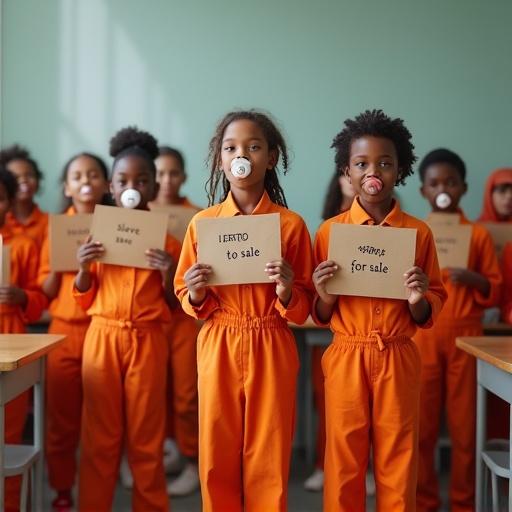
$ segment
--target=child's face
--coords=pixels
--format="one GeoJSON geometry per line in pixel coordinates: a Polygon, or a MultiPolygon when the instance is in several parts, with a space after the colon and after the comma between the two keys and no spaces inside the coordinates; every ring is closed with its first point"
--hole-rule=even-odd
{"type": "Polygon", "coordinates": [[[467,190],[467,186],[457,169],[449,163],[437,163],[429,166],[425,171],[424,181],[420,189],[421,193],[429,202],[433,211],[452,213],[456,213],[460,200],[467,190]],[[438,206],[436,200],[440,194],[447,194],[451,201],[447,207],[438,206]]]}
{"type": "Polygon", "coordinates": [[[3,183],[0,183],[0,227],[4,225],[6,215],[10,208],[11,202],[8,195],[7,190],[3,183]]]}
{"type": "Polygon", "coordinates": [[[64,186],[64,195],[69,198],[75,203],[90,204],[94,205],[100,203],[104,194],[108,192],[108,183],[101,169],[95,160],[86,156],[82,156],[77,158],[69,165],[64,186]]]}
{"type": "Polygon", "coordinates": [[[356,194],[356,193],[353,186],[350,181],[350,180],[346,174],[342,174],[339,178],[339,184],[341,193],[344,198],[346,198],[353,199],[356,194]]]}
{"type": "Polygon", "coordinates": [[[11,161],[7,165],[7,169],[16,177],[18,184],[18,188],[16,198],[16,200],[23,201],[31,200],[38,191],[39,185],[36,173],[32,165],[25,160],[16,159],[11,161]]]}
{"type": "Polygon", "coordinates": [[[392,196],[399,173],[398,160],[394,143],[389,139],[371,136],[363,136],[351,142],[349,166],[345,169],[345,173],[348,177],[355,191],[360,197],[363,203],[377,204],[387,200],[392,196]]]}
{"type": "Polygon", "coordinates": [[[179,192],[181,187],[186,180],[186,175],[177,158],[171,155],[163,155],[158,157],[155,161],[157,171],[157,175],[156,179],[159,184],[159,196],[164,199],[168,200],[179,196],[179,192]]]}
{"type": "Polygon", "coordinates": [[[124,191],[128,189],[135,189],[141,194],[141,201],[135,209],[144,210],[148,209],[147,203],[155,199],[158,188],[154,176],[145,159],[136,155],[129,155],[118,161],[114,169],[110,186],[110,190],[117,206],[122,207],[121,196],[124,191]]]}
{"type": "Polygon", "coordinates": [[[238,120],[231,123],[226,127],[222,141],[221,156],[221,160],[220,164],[227,179],[230,183],[232,189],[249,189],[255,185],[264,181],[265,173],[275,167],[277,163],[277,152],[268,148],[268,144],[260,127],[252,121],[248,120],[238,120]],[[230,168],[232,160],[237,157],[246,157],[251,163],[251,172],[247,177],[243,178],[236,177],[231,173],[230,168]]]}
{"type": "Polygon", "coordinates": [[[498,216],[504,220],[508,220],[512,218],[512,183],[506,183],[495,186],[492,192],[492,202],[498,216]]]}

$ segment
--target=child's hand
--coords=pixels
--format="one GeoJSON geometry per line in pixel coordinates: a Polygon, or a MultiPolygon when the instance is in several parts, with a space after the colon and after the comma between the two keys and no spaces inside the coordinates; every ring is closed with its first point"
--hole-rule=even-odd
{"type": "Polygon", "coordinates": [[[25,307],[27,302],[27,296],[24,290],[18,287],[14,286],[0,286],[0,304],[6,304],[25,307]]]}
{"type": "Polygon", "coordinates": [[[336,302],[337,296],[326,292],[326,285],[329,279],[333,277],[335,273],[339,268],[337,264],[334,261],[328,260],[320,263],[313,272],[312,278],[317,294],[324,303],[332,305],[336,302]]]}
{"type": "Polygon", "coordinates": [[[165,251],[158,249],[149,249],[145,251],[146,259],[150,267],[161,271],[161,272],[164,277],[168,275],[173,265],[173,261],[170,255],[165,251]]]}
{"type": "Polygon", "coordinates": [[[281,258],[281,259],[270,262],[266,264],[265,272],[266,272],[270,279],[276,283],[276,293],[282,304],[286,307],[289,302],[292,294],[292,287],[294,276],[293,270],[290,264],[285,260],[281,258]]]}
{"type": "Polygon", "coordinates": [[[104,254],[105,250],[103,244],[100,242],[93,242],[90,234],[85,242],[79,248],[77,252],[77,257],[79,264],[80,271],[87,272],[89,271],[91,263],[99,258],[104,254]]]}
{"type": "Polygon", "coordinates": [[[206,296],[206,288],[208,285],[207,281],[212,271],[211,266],[206,264],[197,263],[188,269],[184,276],[185,283],[189,292],[189,299],[192,304],[198,305],[202,303],[206,296]]]}
{"type": "Polygon", "coordinates": [[[469,286],[473,286],[475,281],[474,276],[477,273],[461,268],[450,268],[446,268],[449,275],[450,280],[455,284],[457,284],[469,286]]]}
{"type": "Polygon", "coordinates": [[[404,285],[409,291],[408,302],[412,305],[416,304],[422,300],[428,289],[429,283],[429,278],[420,267],[414,266],[404,274],[405,280],[404,285]]]}

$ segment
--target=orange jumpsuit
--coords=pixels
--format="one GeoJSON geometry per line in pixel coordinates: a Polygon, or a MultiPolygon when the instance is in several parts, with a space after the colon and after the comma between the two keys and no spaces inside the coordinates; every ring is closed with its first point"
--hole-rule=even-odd
{"type": "Polygon", "coordinates": [[[315,451],[315,466],[320,469],[324,470],[326,440],[325,409],[325,401],[324,378],[321,361],[326,349],[323,347],[313,347],[311,359],[312,369],[312,378],[313,398],[317,413],[318,422],[317,427],[317,431],[315,451]]]}
{"type": "MultiPolygon", "coordinates": [[[[25,333],[25,324],[38,320],[47,304],[46,298],[37,287],[37,272],[39,256],[39,252],[33,240],[23,235],[14,235],[10,227],[5,224],[0,230],[0,234],[3,238],[3,244],[10,246],[11,260],[11,283],[23,289],[27,296],[27,305],[24,311],[18,306],[0,304],[0,333],[25,333]]],[[[21,444],[23,431],[28,410],[29,390],[9,402],[5,409],[5,443],[21,444]]],[[[6,478],[5,495],[5,511],[19,510],[20,477],[6,478]]]]}
{"type": "Polygon", "coordinates": [[[490,294],[486,297],[473,288],[452,283],[446,270],[442,271],[443,283],[448,293],[448,299],[432,330],[417,333],[414,339],[420,351],[422,362],[420,410],[420,434],[419,441],[420,453],[418,477],[417,506],[419,511],[437,511],[441,504],[439,497],[438,481],[435,469],[435,453],[439,431],[441,415],[444,406],[451,440],[450,502],[452,511],[474,511],[476,411],[476,364],[474,358],[455,346],[456,336],[482,336],[482,317],[484,309],[498,304],[501,284],[501,276],[493,242],[489,234],[482,226],[470,223],[461,211],[461,224],[472,225],[468,269],[483,275],[490,282],[490,294]]]}
{"type": "Polygon", "coordinates": [[[510,242],[505,245],[502,256],[502,267],[504,283],[503,286],[502,315],[503,320],[512,325],[512,242],[510,242]]]}
{"type": "Polygon", "coordinates": [[[47,235],[48,231],[48,213],[41,211],[36,204],[31,214],[25,223],[19,222],[14,216],[11,211],[7,213],[6,222],[15,234],[23,234],[33,239],[36,243],[39,250],[40,250],[47,235]]]}
{"type": "MultiPolygon", "coordinates": [[[[75,288],[73,292],[76,299],[92,318],[84,343],[82,368],[83,402],[79,480],[79,509],[83,512],[111,511],[121,455],[125,446],[134,481],[132,500],[132,511],[168,511],[168,503],[163,465],[163,449],[166,410],[165,405],[168,347],[161,323],[171,321],[171,313],[165,301],[160,271],[97,263],[92,266],[92,287],[82,294],[75,288]]],[[[179,257],[180,243],[168,235],[165,249],[175,260],[179,257]]]]}
{"type": "MultiPolygon", "coordinates": [[[[61,273],[61,282],[58,294],[52,301],[49,308],[52,319],[48,333],[66,334],[66,340],[50,353],[47,358],[46,385],[46,456],[50,486],[58,492],[73,488],[77,471],[76,455],[79,443],[82,401],[82,382],[81,373],[83,344],[90,319],[84,310],[73,300],[72,291],[76,273],[71,272],[61,273]]],[[[47,237],[42,246],[38,282],[41,287],[50,273],[49,241],[47,237]]],[[[67,215],[74,215],[76,211],[72,207],[67,210],[67,215]]]]}
{"type": "Polygon", "coordinates": [[[201,218],[230,217],[241,214],[231,194],[224,201],[197,214],[189,225],[175,278],[175,290],[186,313],[206,321],[198,337],[199,437],[199,469],[204,512],[215,511],[283,511],[287,509],[287,486],[295,410],[296,380],[299,364],[295,341],[286,321],[301,324],[308,318],[311,301],[311,242],[306,226],[298,215],[273,203],[265,191],[253,214],[280,213],[282,257],[290,263],[295,273],[291,300],[286,308],[279,302],[273,284],[254,284],[213,286],[208,288],[206,299],[199,307],[191,306],[183,275],[196,261],[196,221],[201,218]]]}
{"type": "MultiPolygon", "coordinates": [[[[322,364],[325,380],[326,420],[326,432],[324,512],[365,511],[365,475],[368,463],[370,442],[373,448],[373,459],[377,493],[377,511],[411,511],[415,509],[415,499],[418,455],[417,444],[419,421],[420,359],[417,347],[411,339],[417,328],[430,328],[446,297],[441,279],[433,237],[425,223],[403,212],[396,200],[392,210],[380,225],[396,227],[413,228],[417,229],[415,262],[429,277],[431,283],[425,296],[431,307],[431,316],[425,324],[418,326],[412,318],[407,301],[372,297],[340,296],[335,305],[329,325],[334,334],[333,341],[324,354],[322,364]]],[[[328,259],[330,225],[335,222],[373,226],[374,221],[355,199],[349,210],[323,223],[316,236],[314,251],[316,265],[328,259]]],[[[313,316],[318,325],[322,325],[313,307],[313,316]]]]}

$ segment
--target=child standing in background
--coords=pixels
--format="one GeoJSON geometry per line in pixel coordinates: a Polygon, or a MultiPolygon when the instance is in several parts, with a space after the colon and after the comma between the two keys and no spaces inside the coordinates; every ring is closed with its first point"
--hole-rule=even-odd
{"type": "Polygon", "coordinates": [[[48,214],[41,211],[33,199],[39,190],[43,175],[37,163],[26,149],[17,145],[13,145],[0,151],[0,165],[4,167],[16,177],[18,184],[18,189],[16,197],[7,216],[7,222],[15,234],[24,234],[35,240],[39,251],[47,234],[48,224],[48,214]]]}
{"type": "MultiPolygon", "coordinates": [[[[177,305],[172,289],[175,264],[179,256],[180,243],[168,235],[164,250],[148,249],[145,254],[152,270],[103,264],[95,261],[104,253],[104,245],[90,239],[78,249],[80,269],[75,279],[74,294],[76,299],[92,318],[84,343],[82,372],[83,386],[83,405],[79,489],[79,510],[86,512],[93,511],[97,512],[110,511],[122,452],[125,446],[134,480],[132,499],[132,511],[168,511],[168,505],[163,464],[166,408],[161,405],[165,404],[168,345],[161,323],[171,321],[170,307],[177,305]]],[[[133,128],[127,128],[115,134],[110,144],[110,153],[114,158],[110,188],[115,204],[121,207],[127,194],[136,199],[134,207],[147,211],[149,203],[157,194],[155,159],[158,154],[157,142],[151,135],[133,128]]]]}
{"type": "Polygon", "coordinates": [[[303,323],[308,316],[311,302],[310,274],[311,270],[310,237],[303,220],[296,214],[287,209],[283,191],[278,181],[277,166],[280,158],[285,172],[289,169],[286,143],[272,120],[265,114],[255,111],[239,111],[227,114],[218,125],[210,144],[211,173],[209,183],[210,205],[214,204],[220,184],[221,202],[197,214],[191,221],[184,242],[175,280],[176,293],[186,313],[205,321],[198,338],[199,438],[200,447],[199,468],[204,512],[221,511],[274,512],[287,510],[287,488],[290,455],[295,417],[296,380],[299,364],[295,340],[286,322],[303,323]],[[208,280],[212,270],[207,263],[197,263],[197,220],[205,218],[263,214],[280,213],[282,258],[266,264],[269,284],[209,286],[208,280]],[[244,177],[237,177],[230,172],[232,161],[238,157],[246,158],[250,172],[244,177]]]}
{"type": "MultiPolygon", "coordinates": [[[[321,359],[327,347],[314,346],[311,356],[313,395],[315,406],[317,410],[318,423],[317,428],[315,469],[313,473],[304,483],[304,488],[309,491],[318,492],[323,490],[324,478],[325,440],[325,407],[324,378],[321,365],[321,359]]],[[[335,170],[328,186],[322,213],[322,218],[324,221],[339,214],[340,213],[349,209],[355,196],[355,192],[347,176],[335,170]]]]}
{"type": "Polygon", "coordinates": [[[418,450],[417,445],[419,420],[420,358],[412,337],[418,328],[430,328],[446,298],[440,275],[433,236],[425,223],[403,212],[393,196],[395,186],[403,184],[412,171],[415,158],[409,132],[401,119],[392,119],[379,110],[372,110],[345,121],[345,127],[334,139],[332,146],[336,151],[335,161],[338,171],[348,176],[357,194],[349,210],[323,223],[317,234],[314,249],[316,267],[312,278],[317,292],[312,315],[319,325],[329,325],[335,337],[322,358],[326,404],[326,442],[324,510],[328,512],[365,510],[365,475],[369,458],[370,442],[372,447],[378,511],[411,511],[415,509],[418,450]],[[327,293],[326,284],[336,272],[344,272],[335,261],[327,260],[330,226],[337,223],[417,229],[415,265],[404,274],[404,287],[410,292],[407,300],[352,296],[338,296],[327,293]]]}
{"type": "MultiPolygon", "coordinates": [[[[164,328],[169,344],[168,395],[168,431],[171,437],[175,437],[181,454],[186,457],[186,464],[178,477],[168,484],[167,490],[170,496],[184,496],[196,490],[199,486],[199,480],[197,463],[198,457],[198,416],[197,393],[197,335],[200,330],[195,319],[185,313],[180,306],[174,310],[171,323],[165,324],[164,328]]],[[[155,162],[159,187],[157,198],[149,207],[175,205],[201,210],[193,204],[186,197],[180,195],[180,190],[186,179],[185,162],[181,152],[168,146],[161,146],[155,162]]]]}
{"type": "Polygon", "coordinates": [[[474,357],[456,347],[455,340],[458,336],[482,336],[482,318],[484,309],[498,304],[500,294],[501,276],[492,239],[483,227],[468,220],[459,206],[459,202],[467,190],[465,164],[458,155],[446,149],[437,149],[426,155],[419,166],[422,194],[428,201],[434,212],[459,214],[461,225],[470,225],[472,229],[467,268],[444,268],[442,273],[443,283],[448,293],[448,298],[433,328],[416,334],[414,339],[420,351],[422,360],[420,407],[420,460],[418,476],[417,505],[418,512],[436,510],[441,506],[434,459],[440,427],[441,411],[445,408],[451,445],[450,504],[452,511],[474,511],[476,411],[476,365],[474,357]]]}
{"type": "MultiPolygon", "coordinates": [[[[15,177],[8,171],[0,166],[0,233],[3,245],[10,247],[10,284],[4,285],[0,284],[0,334],[15,334],[24,333],[26,324],[37,321],[47,304],[46,299],[37,286],[37,275],[39,252],[34,241],[30,238],[22,234],[14,234],[12,228],[7,222],[7,215],[15,200],[17,192],[17,183],[15,177]]],[[[3,442],[11,444],[21,444],[23,431],[28,410],[29,392],[26,391],[8,403],[5,408],[5,429],[3,442]]],[[[5,498],[4,503],[0,504],[6,512],[18,511],[20,506],[20,492],[21,476],[5,478],[5,498]]]]}
{"type": "MultiPolygon", "coordinates": [[[[82,382],[81,373],[83,344],[90,319],[84,310],[73,300],[72,293],[73,283],[76,273],[71,272],[55,273],[50,270],[49,240],[47,236],[43,244],[38,280],[40,286],[50,302],[49,310],[52,318],[48,333],[66,334],[66,340],[48,354],[46,378],[46,457],[48,468],[49,485],[58,493],[52,504],[55,512],[66,512],[73,507],[72,491],[77,473],[77,452],[79,443],[82,402],[82,382]]],[[[98,156],[88,153],[81,153],[72,157],[64,167],[62,178],[64,196],[71,203],[66,211],[66,215],[85,214],[92,214],[96,204],[101,203],[104,196],[108,191],[108,173],[106,165],[98,156]]]]}

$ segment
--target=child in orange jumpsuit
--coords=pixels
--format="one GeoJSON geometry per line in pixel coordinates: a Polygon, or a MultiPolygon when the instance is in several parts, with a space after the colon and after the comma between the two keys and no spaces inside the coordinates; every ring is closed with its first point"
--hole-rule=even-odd
{"type": "Polygon", "coordinates": [[[474,358],[455,346],[456,336],[477,336],[482,334],[482,318],[484,309],[498,304],[500,294],[501,276],[493,243],[489,234],[481,225],[470,222],[459,207],[459,202],[467,189],[465,164],[458,155],[446,149],[438,149],[427,154],[420,164],[421,193],[429,202],[434,212],[456,213],[460,214],[460,224],[470,225],[472,229],[467,268],[444,268],[442,273],[443,283],[448,293],[448,299],[432,330],[418,332],[414,339],[420,351],[422,361],[420,407],[420,459],[418,476],[417,507],[419,511],[437,511],[441,505],[435,466],[435,456],[442,410],[445,409],[451,443],[450,507],[454,511],[474,511],[476,410],[476,364],[474,358]]]}
{"type": "MultiPolygon", "coordinates": [[[[82,372],[83,388],[83,406],[79,479],[79,510],[84,511],[110,511],[122,452],[125,446],[134,480],[132,499],[132,511],[168,511],[168,505],[163,464],[163,444],[165,432],[165,404],[168,345],[161,324],[171,320],[170,308],[178,304],[172,292],[172,280],[180,249],[180,243],[168,235],[165,250],[147,249],[146,254],[148,263],[154,270],[103,264],[94,261],[104,253],[103,244],[90,239],[78,249],[80,269],[74,282],[74,296],[92,318],[84,343],[82,372]]],[[[127,128],[115,134],[110,144],[110,153],[114,158],[110,189],[117,207],[126,204],[127,195],[134,199],[131,206],[144,211],[148,209],[148,202],[156,197],[157,187],[154,160],[158,153],[157,141],[149,134],[133,128],[127,128]]]]}
{"type": "Polygon", "coordinates": [[[287,507],[287,485],[295,408],[296,380],[299,363],[294,338],[286,322],[303,323],[308,317],[312,295],[310,283],[311,261],[310,238],[303,220],[296,214],[288,210],[277,176],[277,167],[280,157],[285,173],[289,167],[285,141],[268,115],[254,111],[239,111],[227,114],[219,124],[210,144],[211,173],[209,183],[210,204],[214,204],[221,184],[220,196],[221,202],[197,214],[189,225],[175,278],[175,290],[186,313],[206,321],[198,337],[199,437],[199,469],[204,512],[219,511],[285,511],[287,507]],[[197,241],[196,220],[205,218],[263,214],[280,213],[282,258],[265,265],[270,284],[257,284],[208,286],[211,267],[205,263],[197,263],[197,241]],[[244,157],[249,160],[251,172],[244,177],[237,177],[229,171],[235,157],[244,157]]]}
{"type": "Polygon", "coordinates": [[[335,337],[322,358],[326,404],[326,437],[324,510],[328,512],[365,510],[365,474],[368,462],[370,442],[372,446],[378,511],[414,511],[418,452],[417,443],[419,418],[420,358],[412,337],[418,328],[430,328],[447,295],[441,281],[433,237],[426,224],[402,211],[397,200],[393,198],[395,186],[403,183],[411,173],[415,158],[409,132],[401,119],[392,119],[379,110],[372,110],[345,121],[345,128],[335,137],[332,145],[336,151],[335,162],[339,172],[348,175],[357,195],[349,210],[325,222],[317,233],[314,249],[316,265],[313,280],[317,293],[313,309],[314,320],[320,325],[330,325],[335,337]],[[344,271],[335,261],[327,260],[330,226],[337,223],[413,228],[417,230],[415,265],[404,274],[404,286],[410,293],[407,300],[352,296],[338,296],[327,293],[326,284],[335,273],[344,271]]]}
{"type": "MultiPolygon", "coordinates": [[[[37,286],[37,273],[39,254],[35,242],[30,238],[21,234],[15,235],[6,221],[8,212],[16,198],[17,186],[15,177],[8,171],[0,167],[0,233],[3,245],[10,247],[10,285],[0,285],[0,334],[11,334],[24,333],[26,323],[38,320],[47,303],[46,299],[37,286]]],[[[5,443],[16,444],[21,444],[24,426],[28,409],[29,392],[25,392],[8,403],[5,409],[5,432],[4,437],[5,443]]],[[[20,502],[20,477],[8,477],[5,482],[5,493],[4,510],[9,512],[19,510],[20,502]]]]}
{"type": "Polygon", "coordinates": [[[15,234],[22,233],[34,239],[39,251],[47,234],[48,222],[48,214],[40,210],[34,199],[38,191],[43,175],[37,163],[26,149],[17,145],[13,145],[0,151],[0,164],[13,174],[18,182],[18,191],[7,218],[7,222],[15,234]]]}
{"type": "MultiPolygon", "coordinates": [[[[312,350],[312,359],[311,363],[312,371],[312,378],[313,396],[318,418],[316,445],[316,455],[314,472],[308,478],[304,483],[304,488],[309,491],[318,492],[323,490],[324,478],[325,436],[325,405],[324,378],[321,365],[321,360],[326,348],[314,346],[312,350]]],[[[355,193],[351,184],[347,176],[341,174],[336,170],[333,175],[327,189],[322,215],[324,221],[339,214],[340,213],[349,209],[352,203],[355,193]]]]}
{"type": "MultiPolygon", "coordinates": [[[[50,268],[49,241],[47,237],[43,244],[38,281],[44,293],[51,302],[49,309],[52,319],[48,332],[65,334],[67,339],[47,356],[46,387],[46,453],[50,486],[58,492],[52,504],[55,511],[64,512],[71,509],[73,505],[71,490],[75,483],[77,462],[76,457],[79,443],[82,402],[82,384],[81,373],[83,344],[90,319],[84,310],[73,300],[72,293],[73,282],[76,272],[53,273],[50,268]]],[[[64,167],[62,178],[64,195],[71,203],[66,211],[67,215],[93,213],[96,204],[100,203],[108,190],[108,173],[105,163],[98,156],[88,153],[80,153],[69,160],[64,167]]]]}
{"type": "MultiPolygon", "coordinates": [[[[198,415],[197,392],[197,335],[199,331],[198,322],[179,307],[175,309],[171,324],[163,325],[169,344],[168,395],[168,432],[171,437],[175,437],[180,453],[186,457],[186,463],[179,476],[167,485],[168,495],[183,496],[189,494],[199,488],[199,481],[197,461],[198,457],[198,415]]],[[[175,205],[201,210],[191,202],[187,197],[180,195],[180,190],[187,177],[184,158],[179,150],[163,145],[155,162],[159,187],[157,198],[149,207],[175,205]]]]}

